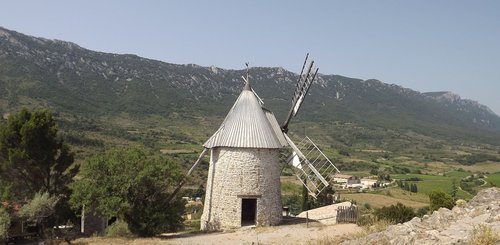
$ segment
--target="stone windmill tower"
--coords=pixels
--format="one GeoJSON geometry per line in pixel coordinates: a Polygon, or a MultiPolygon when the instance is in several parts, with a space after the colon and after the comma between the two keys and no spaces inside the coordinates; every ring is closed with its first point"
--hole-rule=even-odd
{"type": "Polygon", "coordinates": [[[274,116],[271,112],[262,107],[261,101],[251,88],[247,77],[244,88],[220,127],[204,145],[205,148],[210,149],[210,161],[203,214],[201,218],[201,230],[215,230],[233,228],[248,224],[254,224],[258,226],[279,224],[282,217],[279,158],[280,149],[287,145],[286,141],[274,116]]]}

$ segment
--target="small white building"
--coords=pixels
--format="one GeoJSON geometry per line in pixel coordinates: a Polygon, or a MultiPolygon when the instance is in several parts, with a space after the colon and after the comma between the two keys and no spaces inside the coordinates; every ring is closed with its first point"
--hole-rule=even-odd
{"type": "Polygon", "coordinates": [[[373,179],[364,178],[360,180],[360,181],[364,188],[372,188],[372,186],[379,180],[373,179]]]}
{"type": "Polygon", "coordinates": [[[338,174],[333,175],[333,180],[338,183],[343,184],[351,185],[360,184],[360,180],[358,177],[351,175],[342,174],[336,173],[338,174]]]}

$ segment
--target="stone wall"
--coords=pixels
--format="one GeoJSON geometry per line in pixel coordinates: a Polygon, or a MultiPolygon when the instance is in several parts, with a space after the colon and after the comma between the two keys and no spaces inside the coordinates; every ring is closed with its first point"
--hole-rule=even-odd
{"type": "Polygon", "coordinates": [[[211,150],[211,159],[209,169],[205,199],[204,210],[201,220],[201,230],[221,230],[241,227],[241,214],[242,198],[257,198],[256,226],[276,225],[280,223],[282,216],[282,209],[280,188],[279,149],[223,148],[215,148],[211,150]]]}

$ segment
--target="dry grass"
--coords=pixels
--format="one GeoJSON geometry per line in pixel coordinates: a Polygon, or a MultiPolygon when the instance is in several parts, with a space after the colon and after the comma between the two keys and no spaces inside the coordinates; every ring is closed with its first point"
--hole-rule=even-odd
{"type": "Polygon", "coordinates": [[[326,236],[322,237],[317,240],[306,243],[309,245],[332,245],[339,244],[345,241],[359,239],[363,238],[373,233],[380,232],[386,230],[389,226],[394,224],[392,222],[385,220],[376,220],[370,225],[362,226],[363,230],[359,232],[347,234],[340,236],[326,236]]]}
{"type": "Polygon", "coordinates": [[[500,243],[500,239],[499,235],[494,232],[491,228],[491,227],[485,224],[481,224],[477,226],[476,226],[469,234],[468,244],[473,245],[492,245],[497,244],[499,241],[500,243]]]}
{"type": "Polygon", "coordinates": [[[464,169],[468,171],[475,172],[486,172],[493,173],[498,171],[499,169],[498,165],[499,166],[498,162],[494,162],[488,161],[487,162],[477,163],[473,165],[468,166],[464,165],[454,165],[455,168],[460,168],[464,169]]]}
{"type": "Polygon", "coordinates": [[[291,183],[293,184],[302,186],[302,184],[300,180],[295,176],[280,176],[281,183],[291,183]]]}
{"type": "MultiPolygon", "coordinates": [[[[168,240],[163,240],[159,238],[118,238],[95,237],[90,237],[92,238],[84,238],[78,239],[72,242],[71,244],[80,245],[88,244],[99,245],[120,245],[127,244],[138,245],[161,244],[168,244],[168,240]]],[[[66,244],[68,243],[62,242],[61,241],[60,245],[66,244]]]]}
{"type": "Polygon", "coordinates": [[[372,225],[363,226],[363,229],[366,234],[366,235],[374,233],[379,232],[386,230],[389,226],[394,224],[395,223],[384,219],[380,220],[376,219],[373,223],[372,225]]]}
{"type": "Polygon", "coordinates": [[[355,200],[359,204],[365,203],[369,203],[372,208],[380,208],[386,206],[394,205],[399,202],[406,206],[417,208],[424,207],[428,205],[428,203],[419,202],[400,198],[390,197],[392,196],[374,194],[368,193],[357,193],[355,194],[341,194],[341,198],[345,198],[349,200],[355,200]]]}
{"type": "Polygon", "coordinates": [[[353,233],[345,235],[339,236],[326,236],[322,237],[317,240],[311,241],[306,244],[310,245],[336,245],[341,243],[345,241],[352,240],[364,237],[368,235],[363,232],[356,232],[358,233],[353,233]]]}

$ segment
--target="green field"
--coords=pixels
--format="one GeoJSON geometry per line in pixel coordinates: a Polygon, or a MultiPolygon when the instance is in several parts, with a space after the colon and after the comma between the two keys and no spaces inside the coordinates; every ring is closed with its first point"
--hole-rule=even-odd
{"type": "MultiPolygon", "coordinates": [[[[431,192],[440,190],[446,193],[451,193],[453,180],[455,180],[457,187],[459,186],[460,180],[462,178],[470,175],[470,173],[459,171],[452,171],[442,175],[428,175],[418,174],[396,175],[391,176],[395,179],[407,179],[413,177],[417,177],[423,180],[421,181],[411,181],[411,183],[416,183],[417,187],[419,193],[430,194],[431,192]]],[[[468,200],[474,196],[460,189],[457,193],[457,198],[465,199],[468,200]]]]}
{"type": "MultiPolygon", "coordinates": [[[[495,186],[500,187],[500,173],[497,173],[493,174],[487,175],[487,177],[486,181],[489,183],[493,183],[495,186]]],[[[487,185],[490,186],[492,185],[487,185]]]]}
{"type": "Polygon", "coordinates": [[[449,177],[458,178],[463,178],[468,176],[472,174],[471,173],[463,171],[450,171],[445,174],[445,176],[449,177]]]}

